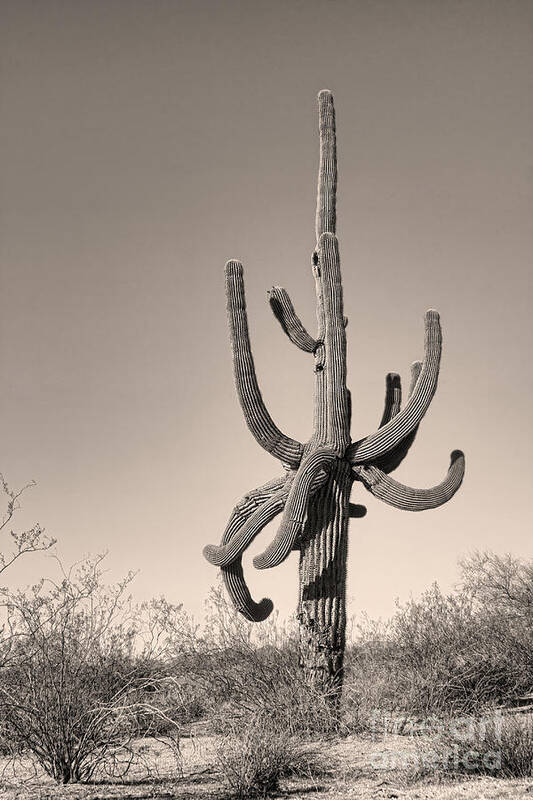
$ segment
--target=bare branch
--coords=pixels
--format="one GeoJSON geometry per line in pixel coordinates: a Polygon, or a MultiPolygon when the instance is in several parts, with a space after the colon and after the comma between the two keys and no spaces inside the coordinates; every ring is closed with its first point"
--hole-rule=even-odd
{"type": "Polygon", "coordinates": [[[18,490],[12,490],[7,483],[3,474],[0,473],[0,484],[3,491],[7,498],[7,507],[6,511],[2,517],[0,524],[0,531],[10,522],[16,510],[20,508],[18,501],[22,494],[28,489],[36,486],[36,482],[32,480],[27,484],[18,490]]]}
{"type": "MultiPolygon", "coordinates": [[[[30,529],[20,532],[10,531],[10,538],[13,546],[10,552],[0,552],[0,574],[7,570],[11,565],[21,557],[29,553],[49,550],[57,542],[53,538],[46,536],[44,530],[41,525],[37,524],[30,529]]],[[[7,508],[0,522],[0,532],[11,522],[16,511],[20,509],[19,499],[27,489],[36,486],[35,480],[30,482],[18,490],[12,490],[7,483],[4,476],[0,473],[0,486],[7,499],[7,508]]]]}

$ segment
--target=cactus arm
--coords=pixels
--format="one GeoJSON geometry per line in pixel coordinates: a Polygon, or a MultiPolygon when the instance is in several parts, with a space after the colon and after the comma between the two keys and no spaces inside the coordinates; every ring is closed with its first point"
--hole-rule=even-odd
{"type": "Polygon", "coordinates": [[[381,428],[400,412],[401,406],[402,391],[401,386],[401,377],[396,373],[388,373],[386,376],[386,386],[384,410],[379,426],[381,428]]]}
{"type": "Polygon", "coordinates": [[[337,171],[335,117],[332,93],[328,90],[323,90],[318,94],[320,154],[316,212],[316,237],[318,242],[321,235],[326,232],[335,233],[336,227],[336,199],[337,171]]]}
{"type": "Polygon", "coordinates": [[[216,566],[228,566],[238,558],[267,524],[279,513],[283,510],[289,491],[290,483],[288,482],[258,507],[239,530],[235,532],[225,544],[219,546],[207,545],[203,551],[204,557],[212,564],[216,566]]]}
{"type": "Polygon", "coordinates": [[[322,284],[322,294],[325,322],[325,331],[324,336],[325,356],[327,420],[327,439],[329,444],[338,450],[339,455],[343,454],[349,442],[348,420],[349,416],[348,397],[346,385],[346,336],[344,323],[341,272],[337,237],[331,233],[322,233],[318,245],[318,267],[322,284]]]}
{"type": "Polygon", "coordinates": [[[429,406],[436,389],[439,371],[442,339],[438,312],[429,309],[425,316],[425,357],[421,371],[411,396],[404,409],[386,424],[368,437],[352,444],[347,450],[347,458],[353,464],[358,464],[373,461],[391,451],[403,441],[418,426],[429,406]]]}
{"type": "Polygon", "coordinates": [[[367,512],[365,505],[356,504],[349,502],[349,514],[350,518],[360,518],[365,516],[367,512]]]}
{"type": "Polygon", "coordinates": [[[396,508],[411,511],[420,511],[435,508],[449,501],[461,485],[464,476],[465,464],[464,454],[458,450],[454,450],[451,455],[450,466],[446,477],[440,484],[428,489],[414,489],[400,483],[375,466],[369,465],[360,465],[353,468],[355,475],[373,495],[396,508]]]}
{"type": "Polygon", "coordinates": [[[266,450],[284,463],[293,468],[297,467],[301,461],[303,446],[295,440],[288,437],[279,430],[272,420],[264,404],[257,381],[249,337],[246,308],[242,264],[237,261],[230,261],[225,265],[227,305],[232,347],[235,383],[241,406],[249,429],[259,444],[266,450]]]}
{"type": "Polygon", "coordinates": [[[274,567],[282,563],[292,550],[298,537],[302,532],[307,512],[308,503],[312,493],[318,482],[323,484],[327,476],[326,469],[332,464],[336,457],[335,451],[330,448],[319,448],[311,452],[303,461],[294,479],[287,499],[281,524],[275,538],[265,551],[253,559],[254,566],[258,569],[262,569],[274,567]]]}
{"type": "Polygon", "coordinates": [[[268,618],[273,609],[273,604],[270,598],[262,598],[260,602],[255,602],[251,595],[245,580],[242,566],[241,557],[227,567],[221,568],[224,584],[229,597],[235,609],[251,622],[261,622],[268,618]]]}
{"type": "Polygon", "coordinates": [[[421,361],[415,360],[411,365],[411,378],[409,392],[408,396],[410,398],[413,392],[421,372],[423,365],[421,361]]]}
{"type": "MultiPolygon", "coordinates": [[[[389,473],[396,469],[403,461],[410,449],[416,437],[419,425],[398,445],[398,446],[381,458],[376,460],[375,465],[383,470],[384,472],[389,473]]],[[[422,362],[416,360],[411,366],[411,380],[409,392],[409,397],[411,396],[422,368],[422,362]]]]}
{"type": "Polygon", "coordinates": [[[269,302],[273,312],[290,341],[302,350],[306,352],[313,353],[318,345],[317,341],[307,332],[298,316],[297,316],[289,296],[285,289],[278,287],[273,287],[268,293],[269,302]]]}
{"type": "MultiPolygon", "coordinates": [[[[221,568],[224,583],[232,604],[249,621],[261,622],[269,616],[273,608],[272,601],[268,598],[263,598],[259,603],[255,602],[251,596],[244,577],[241,558],[238,558],[234,563],[227,567],[221,568]]],[[[234,508],[223,535],[221,544],[226,544],[240,529],[257,508],[282,487],[288,477],[284,476],[269,482],[262,486],[249,492],[234,508]]]]}

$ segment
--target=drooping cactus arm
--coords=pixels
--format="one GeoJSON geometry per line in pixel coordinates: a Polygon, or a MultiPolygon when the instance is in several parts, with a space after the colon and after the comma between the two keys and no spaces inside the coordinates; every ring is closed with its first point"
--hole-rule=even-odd
{"type": "Polygon", "coordinates": [[[273,312],[280,323],[282,328],[292,342],[302,350],[311,353],[315,351],[318,342],[307,332],[298,316],[297,316],[289,296],[285,289],[278,287],[273,287],[268,293],[269,302],[273,312]]]}
{"type": "MultiPolygon", "coordinates": [[[[392,450],[374,462],[376,466],[383,470],[384,472],[389,473],[396,469],[403,461],[410,449],[416,437],[419,426],[417,425],[411,433],[407,436],[392,450]]],[[[411,366],[411,381],[409,391],[409,397],[411,396],[422,368],[422,362],[416,360],[411,366]]]]}
{"type": "Polygon", "coordinates": [[[277,477],[247,492],[235,506],[222,537],[223,544],[227,543],[234,534],[237,529],[241,525],[265,502],[269,499],[277,492],[284,487],[288,480],[292,480],[294,473],[287,473],[282,476],[277,477]]]}
{"type": "MultiPolygon", "coordinates": [[[[229,596],[235,608],[247,619],[251,621],[260,622],[267,618],[273,609],[272,601],[264,597],[258,604],[253,600],[245,581],[240,557],[234,563],[227,567],[221,568],[224,583],[229,596]]],[[[256,509],[284,485],[288,476],[283,476],[251,491],[236,505],[228,522],[222,538],[222,545],[226,544],[241,528],[256,509]]]]}
{"type": "Polygon", "coordinates": [[[332,93],[328,90],[323,90],[318,94],[319,118],[320,156],[316,216],[316,237],[318,242],[321,235],[326,232],[335,233],[336,229],[336,197],[337,175],[336,141],[335,124],[335,114],[332,93]]]}
{"type": "Polygon", "coordinates": [[[356,504],[349,502],[349,514],[350,518],[361,518],[365,516],[367,512],[365,505],[356,504]]]}
{"type": "Polygon", "coordinates": [[[270,598],[264,598],[258,603],[253,600],[244,578],[241,557],[230,566],[221,568],[224,584],[229,597],[235,609],[251,622],[261,622],[268,618],[273,609],[273,604],[270,598]]]}
{"type": "Polygon", "coordinates": [[[465,467],[465,460],[464,455],[460,450],[452,451],[450,466],[446,477],[440,484],[428,489],[414,489],[400,483],[375,466],[369,465],[359,465],[352,468],[356,476],[374,496],[399,509],[411,511],[420,511],[435,508],[447,502],[455,493],[462,483],[465,467]]]}
{"type": "Polygon", "coordinates": [[[283,510],[289,492],[290,482],[288,481],[268,499],[257,508],[240,529],[233,534],[225,544],[219,546],[207,545],[203,551],[205,558],[212,564],[216,566],[228,566],[238,558],[267,524],[279,513],[283,510]]]}
{"type": "Polygon", "coordinates": [[[311,452],[303,461],[298,471],[290,489],[280,527],[274,539],[264,552],[254,558],[253,563],[256,568],[263,569],[277,566],[288,556],[303,528],[310,496],[317,487],[317,482],[324,484],[328,468],[336,458],[336,453],[330,448],[320,448],[311,452]]]}
{"type": "Polygon", "coordinates": [[[347,451],[347,456],[353,465],[373,461],[391,451],[418,426],[428,408],[436,390],[439,371],[442,339],[438,312],[429,309],[425,316],[425,357],[421,371],[412,394],[404,409],[385,425],[374,433],[363,439],[350,445],[347,451]]]}
{"type": "Polygon", "coordinates": [[[227,306],[232,348],[235,382],[240,403],[249,429],[259,444],[266,450],[291,468],[296,468],[301,461],[303,446],[298,442],[282,433],[273,422],[264,404],[257,381],[249,337],[246,308],[242,264],[233,260],[226,263],[226,284],[227,306]]]}
{"type": "Polygon", "coordinates": [[[328,443],[337,448],[339,455],[343,454],[349,442],[348,420],[349,416],[348,399],[346,384],[346,337],[343,312],[343,303],[339,253],[337,237],[331,233],[322,233],[318,245],[318,265],[322,287],[322,297],[325,321],[325,332],[324,336],[326,385],[327,422],[328,443]]]}
{"type": "Polygon", "coordinates": [[[396,373],[388,373],[386,376],[386,383],[385,402],[383,414],[379,426],[381,428],[400,412],[401,406],[402,391],[401,386],[401,377],[396,373]]]}

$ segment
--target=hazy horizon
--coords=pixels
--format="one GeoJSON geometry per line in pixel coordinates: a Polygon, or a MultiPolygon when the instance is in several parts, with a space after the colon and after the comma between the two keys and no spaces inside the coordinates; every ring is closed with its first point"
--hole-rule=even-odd
{"type": "MultiPolygon", "coordinates": [[[[374,430],[382,413],[386,372],[398,371],[408,386],[410,363],[423,355],[423,314],[430,306],[440,311],[445,342],[438,390],[411,452],[394,477],[414,486],[432,486],[444,477],[453,448],[467,453],[463,488],[446,506],[417,515],[386,507],[355,483],[352,500],[367,505],[367,516],[350,524],[348,576],[349,613],[388,615],[396,598],[417,594],[436,580],[447,590],[457,578],[457,558],[478,548],[533,558],[531,495],[531,257],[533,250],[533,7],[530,2],[338,0],[243,1],[3,0],[0,39],[1,166],[0,233],[0,357],[4,376],[1,472],[14,487],[35,479],[39,485],[25,495],[16,528],[39,521],[57,541],[64,563],[109,549],[110,580],[140,568],[133,590],[140,599],[162,594],[198,614],[218,572],[201,557],[204,544],[218,541],[233,507],[246,491],[280,473],[279,464],[258,447],[246,427],[234,392],[222,272],[229,257],[243,260],[253,350],[261,388],[271,414],[283,431],[304,441],[312,431],[313,361],[290,345],[270,311],[265,292],[274,284],[286,287],[305,323],[314,330],[314,287],[308,260],[313,249],[318,142],[316,96],[323,87],[333,90],[337,115],[339,174],[338,219],[348,343],[348,383],[353,399],[352,439],[374,430]]],[[[282,567],[259,573],[247,558],[246,572],[254,597],[270,596],[284,617],[296,608],[297,558],[294,553],[282,567]]],[[[12,584],[34,581],[51,566],[44,556],[28,557],[9,573],[12,584]]],[[[274,522],[250,551],[255,554],[275,530],[274,522]]]]}

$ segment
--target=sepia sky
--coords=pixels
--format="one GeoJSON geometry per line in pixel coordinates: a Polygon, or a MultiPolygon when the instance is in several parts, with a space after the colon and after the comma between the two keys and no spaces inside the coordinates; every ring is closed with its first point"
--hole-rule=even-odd
{"type": "MultiPolygon", "coordinates": [[[[218,541],[235,502],[248,490],[281,472],[278,463],[261,450],[245,427],[233,386],[222,268],[231,256],[244,262],[252,343],[262,392],[275,421],[289,435],[306,440],[312,429],[313,360],[289,344],[266,303],[266,290],[275,284],[286,286],[303,321],[313,330],[315,290],[308,263],[314,246],[314,214],[318,152],[316,94],[323,87],[334,91],[337,114],[339,170],[338,220],[348,333],[348,371],[353,400],[353,439],[375,430],[382,413],[385,373],[398,370],[408,386],[410,363],[423,355],[423,313],[430,306],[440,310],[445,344],[439,388],[414,445],[395,477],[414,486],[431,486],[444,478],[452,448],[466,451],[467,470],[463,488],[446,507],[414,515],[385,506],[355,484],[352,500],[368,505],[367,517],[351,522],[348,575],[349,611],[383,615],[436,580],[447,589],[457,580],[457,558],[479,547],[532,557],[532,437],[533,69],[533,4],[525,0],[1,0],[0,48],[0,258],[1,470],[15,487],[33,478],[39,484],[25,495],[19,524],[39,522],[59,540],[58,551],[65,563],[108,549],[109,579],[139,568],[134,590],[140,599],[162,593],[199,615],[217,572],[200,553],[206,543],[218,541]]],[[[270,596],[283,616],[295,609],[298,559],[294,553],[282,567],[258,573],[247,559],[246,570],[254,597],[270,596]]],[[[38,555],[12,570],[10,581],[21,585],[52,569],[51,561],[38,555]]],[[[273,523],[250,550],[256,554],[276,530],[273,523]]]]}

